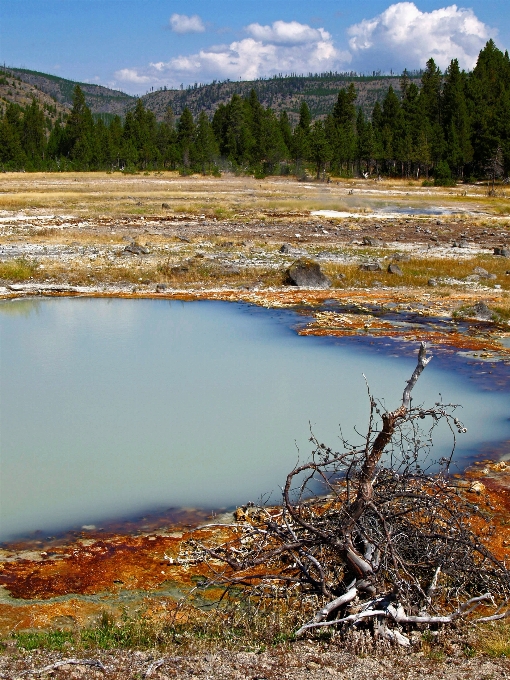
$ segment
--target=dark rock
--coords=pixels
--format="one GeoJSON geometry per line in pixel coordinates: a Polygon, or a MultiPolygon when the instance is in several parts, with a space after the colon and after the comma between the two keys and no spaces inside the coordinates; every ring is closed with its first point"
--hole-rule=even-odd
{"type": "Polygon", "coordinates": [[[411,260],[411,256],[409,254],[405,253],[394,253],[396,254],[392,255],[392,260],[398,262],[406,262],[411,260]]]}
{"type": "Polygon", "coordinates": [[[506,258],[510,257],[510,250],[509,248],[501,247],[495,247],[494,250],[494,255],[496,255],[501,256],[506,258]]]}
{"type": "Polygon", "coordinates": [[[171,206],[167,203],[163,202],[162,204],[162,208],[165,209],[169,209],[170,207],[171,206]]]}
{"type": "Polygon", "coordinates": [[[490,309],[485,302],[479,301],[468,311],[473,312],[477,319],[485,320],[492,320],[494,313],[490,309]]]}
{"type": "Polygon", "coordinates": [[[373,247],[382,247],[383,245],[383,241],[379,239],[371,237],[364,237],[362,240],[362,244],[365,245],[373,247]]]}
{"type": "Polygon", "coordinates": [[[399,276],[403,276],[403,272],[402,271],[398,265],[393,263],[390,263],[387,270],[389,274],[393,274],[399,276]]]}
{"type": "Polygon", "coordinates": [[[164,292],[167,288],[166,284],[161,284],[161,283],[156,285],[156,292],[164,292]]]}
{"type": "Polygon", "coordinates": [[[149,250],[146,248],[137,244],[133,242],[129,244],[124,248],[124,252],[133,254],[138,255],[144,255],[149,254],[149,250]]]}
{"type": "Polygon", "coordinates": [[[359,270],[364,271],[382,271],[383,269],[380,263],[378,262],[370,262],[368,263],[364,263],[359,265],[359,270]]]}
{"type": "Polygon", "coordinates": [[[430,278],[427,283],[427,285],[431,287],[435,287],[438,285],[438,281],[436,279],[432,278],[430,278]]]}
{"type": "Polygon", "coordinates": [[[312,260],[302,258],[293,264],[287,271],[289,283],[296,286],[304,287],[327,288],[331,286],[331,281],[324,274],[321,270],[320,265],[312,260]]]}
{"type": "Polygon", "coordinates": [[[291,245],[287,243],[285,243],[280,247],[279,252],[283,254],[298,254],[300,251],[291,245]]]}

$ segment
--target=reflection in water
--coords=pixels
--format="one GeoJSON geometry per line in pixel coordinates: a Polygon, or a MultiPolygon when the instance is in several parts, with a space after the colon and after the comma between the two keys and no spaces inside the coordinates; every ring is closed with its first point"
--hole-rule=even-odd
{"type": "MultiPolygon", "coordinates": [[[[272,491],[274,500],[289,468],[309,454],[309,422],[318,438],[333,447],[340,446],[338,423],[346,436],[352,435],[354,423],[363,431],[367,418],[366,375],[374,395],[384,396],[391,407],[400,400],[403,387],[415,364],[415,357],[382,356],[365,351],[358,345],[339,339],[297,336],[290,326],[298,320],[292,312],[270,311],[239,304],[211,302],[184,303],[159,300],[107,300],[82,298],[27,301],[24,314],[1,315],[0,396],[1,453],[0,484],[0,540],[38,529],[52,531],[76,525],[93,525],[106,519],[172,506],[222,507],[252,500],[272,491]]],[[[481,393],[436,358],[421,378],[414,394],[416,401],[433,402],[441,392],[445,400],[464,404],[461,417],[470,427],[459,452],[465,456],[485,441],[503,440],[509,436],[505,403],[499,394],[481,393]]],[[[435,439],[434,458],[442,457],[451,441],[445,430],[435,439]]]]}
{"type": "Polygon", "coordinates": [[[40,299],[36,300],[30,299],[16,299],[12,300],[6,300],[0,301],[0,314],[28,317],[32,314],[37,313],[40,307],[42,301],[40,299]]]}

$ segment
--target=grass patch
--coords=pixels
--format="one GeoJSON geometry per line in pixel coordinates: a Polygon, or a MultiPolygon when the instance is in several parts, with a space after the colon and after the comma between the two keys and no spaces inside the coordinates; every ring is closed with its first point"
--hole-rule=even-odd
{"type": "Polygon", "coordinates": [[[37,649],[62,650],[70,647],[77,650],[96,649],[112,650],[119,649],[142,650],[153,649],[168,650],[205,649],[218,648],[236,650],[259,651],[294,639],[293,632],[303,618],[310,614],[302,603],[291,603],[287,600],[267,603],[231,600],[221,608],[214,606],[206,612],[187,604],[171,604],[166,609],[138,611],[133,614],[124,613],[116,617],[109,612],[104,612],[93,626],[68,630],[59,630],[16,632],[11,635],[19,649],[30,651],[37,649]]]}
{"type": "Polygon", "coordinates": [[[358,264],[350,264],[346,265],[330,263],[321,266],[327,275],[331,277],[335,285],[342,287],[371,287],[377,282],[389,287],[427,287],[429,279],[437,279],[440,285],[443,278],[447,285],[451,285],[451,279],[462,281],[466,276],[471,275],[476,267],[481,267],[492,273],[496,274],[496,279],[492,280],[480,279],[479,284],[485,286],[493,288],[495,284],[500,285],[502,289],[510,289],[510,276],[506,275],[508,264],[504,258],[498,258],[488,255],[483,255],[463,260],[456,260],[437,258],[419,259],[415,258],[405,262],[396,262],[404,275],[400,276],[386,272],[392,257],[384,259],[375,252],[371,257],[367,257],[367,261],[379,261],[382,267],[381,271],[369,272],[360,270],[358,264]]]}
{"type": "Polygon", "coordinates": [[[12,282],[20,282],[28,280],[34,276],[38,268],[38,264],[37,262],[24,257],[11,260],[10,261],[0,262],[0,279],[6,280],[12,282]]]}
{"type": "Polygon", "coordinates": [[[478,652],[493,658],[510,658],[510,623],[506,622],[494,622],[496,623],[482,625],[477,628],[475,639],[471,643],[472,647],[478,652]]]}

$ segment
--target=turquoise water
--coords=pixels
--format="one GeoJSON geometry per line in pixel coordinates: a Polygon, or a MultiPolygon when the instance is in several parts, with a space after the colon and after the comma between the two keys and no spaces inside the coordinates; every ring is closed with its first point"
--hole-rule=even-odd
{"type": "MultiPolygon", "coordinates": [[[[399,404],[404,384],[415,366],[415,357],[379,355],[353,342],[298,336],[292,326],[300,320],[293,313],[268,311],[242,304],[153,300],[45,299],[0,302],[0,410],[0,541],[39,530],[49,533],[75,526],[97,524],[108,519],[174,506],[224,507],[269,497],[276,501],[287,471],[310,453],[309,422],[320,441],[339,448],[339,423],[349,436],[354,422],[362,431],[366,424],[368,399],[364,373],[375,396],[384,397],[390,409],[399,404]]],[[[444,400],[463,404],[462,416],[469,433],[462,437],[458,455],[466,455],[485,442],[509,438],[508,398],[481,390],[437,359],[428,366],[414,391],[415,401],[433,403],[441,392],[444,400]]],[[[445,430],[435,439],[434,458],[446,453],[450,440],[445,430]]]]}

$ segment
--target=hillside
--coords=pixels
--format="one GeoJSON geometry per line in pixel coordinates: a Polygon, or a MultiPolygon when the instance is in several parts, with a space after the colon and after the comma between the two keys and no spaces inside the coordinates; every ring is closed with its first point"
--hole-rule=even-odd
{"type": "MultiPolygon", "coordinates": [[[[375,102],[383,99],[390,84],[398,91],[400,84],[398,76],[353,77],[339,74],[325,74],[312,76],[292,76],[237,82],[226,81],[191,87],[186,89],[161,89],[142,96],[145,107],[154,112],[159,121],[163,120],[166,109],[170,105],[177,117],[187,105],[195,117],[203,109],[211,118],[219,104],[228,102],[234,93],[245,96],[254,88],[263,106],[272,108],[278,112],[286,109],[292,123],[296,123],[300,104],[306,100],[314,118],[322,116],[331,111],[339,90],[353,82],[358,93],[357,105],[362,107],[365,114],[370,116],[375,102]]],[[[52,98],[66,108],[71,106],[74,86],[78,83],[84,92],[87,104],[95,114],[102,113],[123,115],[135,106],[136,98],[125,93],[99,85],[76,82],[53,75],[17,68],[8,68],[8,72],[52,98]]]]}
{"type": "Polygon", "coordinates": [[[376,101],[382,101],[390,85],[397,91],[400,89],[400,80],[398,76],[360,77],[353,77],[336,74],[326,74],[317,76],[294,76],[238,82],[221,82],[180,90],[160,90],[146,94],[142,97],[145,107],[155,113],[158,120],[162,120],[166,109],[170,105],[177,117],[187,105],[195,117],[203,109],[211,116],[220,104],[229,101],[234,93],[246,96],[253,87],[264,107],[270,107],[277,112],[286,110],[292,123],[297,123],[299,109],[302,102],[306,101],[314,118],[326,115],[331,111],[336,101],[339,89],[347,87],[353,82],[358,93],[357,105],[361,107],[366,115],[370,116],[376,101]]]}
{"type": "Polygon", "coordinates": [[[122,115],[134,105],[136,98],[125,93],[99,85],[77,82],[52,75],[24,69],[8,68],[7,72],[12,74],[46,94],[65,107],[71,108],[74,87],[78,84],[83,90],[87,104],[93,113],[105,113],[122,115]]]}
{"type": "Polygon", "coordinates": [[[0,110],[3,111],[7,103],[16,103],[23,107],[29,105],[35,97],[39,105],[53,122],[58,118],[66,114],[68,110],[49,95],[36,87],[13,76],[6,74],[0,74],[0,110]]]}

